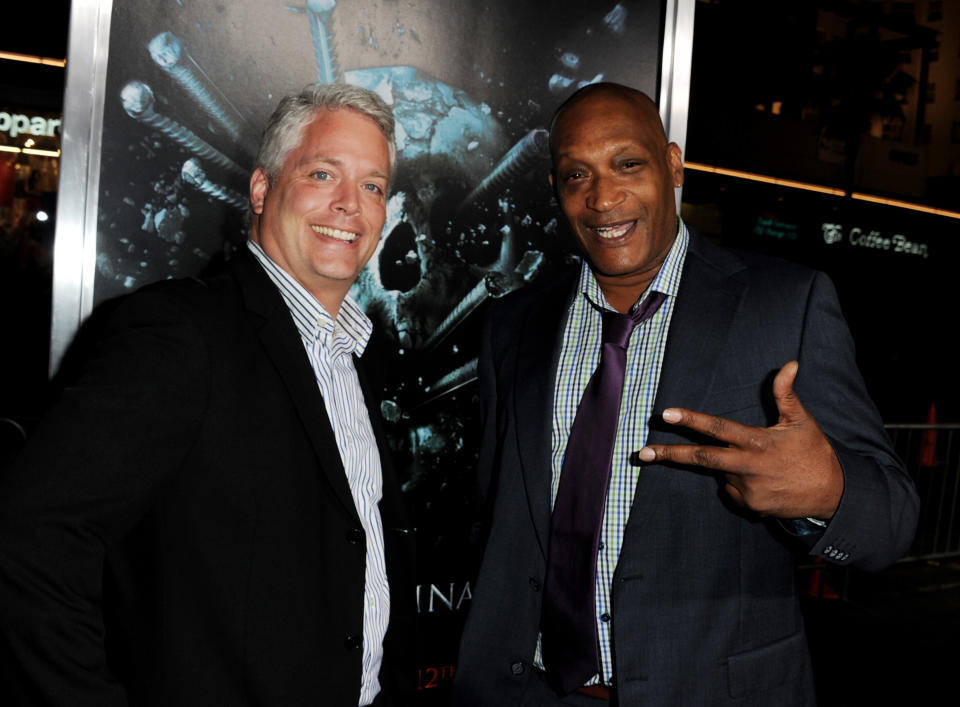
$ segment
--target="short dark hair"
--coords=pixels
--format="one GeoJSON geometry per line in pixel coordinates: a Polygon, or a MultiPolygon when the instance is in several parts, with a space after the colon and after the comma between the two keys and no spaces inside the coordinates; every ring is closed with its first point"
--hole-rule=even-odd
{"type": "Polygon", "coordinates": [[[598,82],[585,85],[577,90],[561,103],[554,113],[550,123],[549,130],[550,136],[549,145],[552,158],[554,147],[554,130],[559,117],[570,108],[596,93],[607,93],[648,105],[657,116],[661,132],[665,133],[656,103],[650,96],[639,90],[625,85],[612,82],[598,82]]]}

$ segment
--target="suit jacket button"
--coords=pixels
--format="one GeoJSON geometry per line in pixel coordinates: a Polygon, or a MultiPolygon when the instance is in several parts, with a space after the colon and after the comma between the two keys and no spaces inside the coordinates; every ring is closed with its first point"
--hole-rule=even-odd
{"type": "Polygon", "coordinates": [[[362,529],[354,528],[350,530],[344,535],[346,539],[349,543],[356,544],[362,542],[364,535],[362,529]]]}
{"type": "Polygon", "coordinates": [[[351,634],[346,637],[344,641],[344,646],[348,651],[356,649],[362,647],[362,637],[355,635],[351,634]]]}
{"type": "Polygon", "coordinates": [[[525,671],[525,667],[524,663],[520,662],[516,662],[511,665],[511,671],[514,675],[518,676],[522,675],[525,671]]]}
{"type": "Polygon", "coordinates": [[[529,585],[534,592],[539,592],[541,586],[539,581],[536,578],[532,577],[529,580],[529,585]]]}

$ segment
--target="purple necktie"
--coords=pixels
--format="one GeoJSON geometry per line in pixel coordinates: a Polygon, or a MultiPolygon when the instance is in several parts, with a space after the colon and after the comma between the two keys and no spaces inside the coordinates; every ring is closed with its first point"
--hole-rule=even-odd
{"type": "Polygon", "coordinates": [[[541,623],[542,656],[545,668],[552,681],[567,695],[600,671],[595,604],[597,555],[619,417],[626,362],[626,348],[634,328],[657,311],[666,297],[661,292],[652,292],[631,316],[604,310],[601,361],[587,385],[577,410],[565,453],[552,516],[548,564],[546,576],[541,623]]]}

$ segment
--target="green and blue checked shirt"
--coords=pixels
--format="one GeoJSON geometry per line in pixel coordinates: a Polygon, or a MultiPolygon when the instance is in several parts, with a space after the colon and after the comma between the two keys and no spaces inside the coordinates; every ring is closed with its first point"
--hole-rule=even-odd
{"type": "MultiPolygon", "coordinates": [[[[633,331],[628,347],[625,381],[597,565],[595,616],[598,628],[602,674],[589,682],[611,684],[612,672],[610,589],[638,479],[639,469],[628,462],[631,454],[646,444],[649,419],[653,411],[666,342],[689,240],[686,228],[680,221],[678,235],[659,272],[640,301],[652,291],[661,292],[668,296],[657,312],[633,331]]],[[[552,423],[552,503],[556,497],[563,460],[569,435],[580,399],[600,359],[602,332],[602,310],[614,311],[605,298],[588,264],[583,262],[577,294],[569,308],[556,377],[552,423]]],[[[539,642],[535,662],[542,667],[539,642]]]]}

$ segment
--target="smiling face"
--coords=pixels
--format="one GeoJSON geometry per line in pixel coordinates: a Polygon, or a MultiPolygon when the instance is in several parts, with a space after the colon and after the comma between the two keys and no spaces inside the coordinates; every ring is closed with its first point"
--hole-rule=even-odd
{"type": "Polygon", "coordinates": [[[679,146],[666,141],[655,105],[642,94],[623,87],[594,87],[591,91],[567,105],[558,116],[551,133],[551,144],[554,164],[550,179],[565,217],[610,304],[620,311],[627,311],[637,300],[658,272],[676,237],[678,229],[673,189],[683,183],[683,166],[679,146]]]}
{"type": "Polygon", "coordinates": [[[289,152],[272,185],[262,167],[255,170],[250,183],[250,197],[253,214],[251,238],[261,246],[270,258],[315,296],[332,316],[336,317],[343,299],[377,246],[385,220],[390,165],[388,141],[372,119],[352,109],[321,110],[304,129],[298,146],[289,152]]]}

